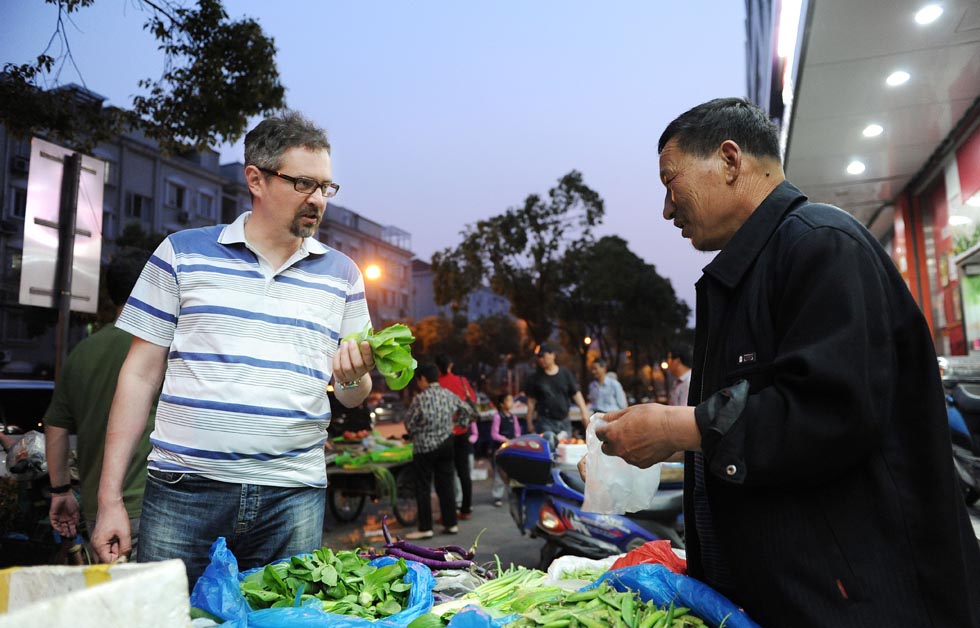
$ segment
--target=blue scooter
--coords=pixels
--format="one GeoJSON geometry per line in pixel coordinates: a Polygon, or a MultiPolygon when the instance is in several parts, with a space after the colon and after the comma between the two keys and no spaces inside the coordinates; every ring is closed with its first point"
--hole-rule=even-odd
{"type": "Polygon", "coordinates": [[[584,483],[575,467],[562,468],[555,463],[552,444],[542,436],[528,435],[512,439],[496,452],[495,462],[511,485],[510,512],[521,533],[544,539],[545,544],[541,551],[539,568],[546,569],[553,559],[563,555],[576,555],[596,559],[629,551],[652,540],[665,539],[678,549],[683,549],[682,488],[678,483],[662,483],[654,499],[654,508],[627,516],[592,513],[583,510],[584,483]]]}
{"type": "Polygon", "coordinates": [[[941,357],[939,361],[943,384],[946,390],[947,413],[952,444],[954,465],[962,492],[967,505],[974,505],[980,498],[980,363],[974,359],[962,357],[941,357]]]}

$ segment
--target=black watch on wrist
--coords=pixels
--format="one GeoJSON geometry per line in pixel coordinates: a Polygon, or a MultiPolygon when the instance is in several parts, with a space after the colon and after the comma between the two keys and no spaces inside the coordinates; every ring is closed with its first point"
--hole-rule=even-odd
{"type": "Polygon", "coordinates": [[[55,494],[61,494],[68,493],[72,488],[71,483],[59,486],[54,486],[50,488],[50,493],[55,494]]]}

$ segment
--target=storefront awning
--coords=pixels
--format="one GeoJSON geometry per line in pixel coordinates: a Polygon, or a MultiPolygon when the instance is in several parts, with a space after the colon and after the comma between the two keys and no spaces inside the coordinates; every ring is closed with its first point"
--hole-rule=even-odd
{"type": "Polygon", "coordinates": [[[942,145],[958,126],[973,120],[980,94],[980,3],[972,0],[949,0],[937,3],[944,10],[935,21],[923,25],[916,21],[916,13],[930,3],[926,0],[804,0],[796,49],[794,81],[786,135],[786,170],[789,178],[814,200],[834,204],[850,212],[881,237],[891,229],[890,203],[928,167],[934,154],[954,148],[942,145]],[[897,72],[908,73],[905,83],[890,85],[888,78],[897,72]]]}

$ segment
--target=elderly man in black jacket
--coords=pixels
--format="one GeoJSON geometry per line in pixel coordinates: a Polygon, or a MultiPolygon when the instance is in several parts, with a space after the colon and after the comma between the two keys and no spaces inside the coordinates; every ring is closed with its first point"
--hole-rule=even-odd
{"type": "Polygon", "coordinates": [[[644,468],[686,450],[686,513],[689,571],[738,603],[765,627],[980,626],[980,550],[954,478],[943,396],[930,329],[891,260],[873,236],[848,214],[832,206],[812,203],[783,177],[776,129],[761,110],[740,99],[718,99],[695,107],[671,122],[659,140],[660,176],[667,189],[663,213],[698,250],[720,251],[697,283],[696,340],[689,408],[645,404],[605,415],[612,424],[597,431],[606,451],[644,468]]]}

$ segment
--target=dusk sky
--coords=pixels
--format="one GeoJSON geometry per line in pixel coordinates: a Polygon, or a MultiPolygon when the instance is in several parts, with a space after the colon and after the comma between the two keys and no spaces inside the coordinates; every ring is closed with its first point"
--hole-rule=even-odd
{"type": "MultiPolygon", "coordinates": [[[[343,187],[335,202],[373,220],[411,232],[414,254],[427,261],[435,251],[456,245],[465,226],[521,204],[528,193],[546,194],[562,175],[576,168],[606,202],[606,218],[597,235],[615,234],[671,281],[679,297],[694,308],[694,283],[711,257],[695,251],[661,215],[665,190],[658,179],[657,140],[667,122],[693,105],[718,96],[745,96],[744,3],[740,0],[639,0],[606,2],[557,0],[360,2],[224,0],[230,15],[255,17],[278,47],[277,61],[289,107],[305,113],[328,130],[333,147],[334,178],[343,187]]],[[[79,72],[66,65],[57,81],[82,83],[117,106],[129,106],[140,78],[159,78],[163,61],[153,38],[141,28],[147,16],[130,0],[101,0],[78,12],[65,27],[79,72]]],[[[5,1],[0,8],[0,62],[25,63],[44,50],[55,28],[56,8],[39,0],[5,1]]],[[[223,162],[242,160],[242,144],[219,147],[223,162]]]]}

